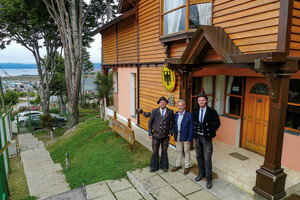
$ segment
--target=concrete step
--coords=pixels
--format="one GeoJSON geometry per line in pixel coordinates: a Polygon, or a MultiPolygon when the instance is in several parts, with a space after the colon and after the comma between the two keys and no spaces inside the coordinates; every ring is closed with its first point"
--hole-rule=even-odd
{"type": "Polygon", "coordinates": [[[128,178],[134,186],[145,198],[150,200],[157,199],[203,199],[214,200],[218,199],[231,200],[250,200],[254,197],[232,184],[220,178],[213,179],[213,186],[210,190],[206,189],[206,181],[200,180],[202,181],[196,182],[194,180],[196,175],[190,172],[188,175],[184,175],[182,170],[175,172],[167,171],[169,172],[164,172],[161,170],[152,173],[149,171],[149,167],[145,168],[139,169],[127,173],[128,178]]]}

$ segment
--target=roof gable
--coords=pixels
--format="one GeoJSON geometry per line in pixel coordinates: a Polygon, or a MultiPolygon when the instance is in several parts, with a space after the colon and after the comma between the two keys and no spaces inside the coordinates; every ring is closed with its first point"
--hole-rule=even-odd
{"type": "Polygon", "coordinates": [[[242,53],[225,32],[221,27],[215,26],[206,26],[200,25],[197,29],[180,59],[178,64],[199,64],[202,60],[208,50],[211,46],[222,59],[224,63],[233,63],[233,62],[229,55],[236,54],[242,54],[242,53]]]}

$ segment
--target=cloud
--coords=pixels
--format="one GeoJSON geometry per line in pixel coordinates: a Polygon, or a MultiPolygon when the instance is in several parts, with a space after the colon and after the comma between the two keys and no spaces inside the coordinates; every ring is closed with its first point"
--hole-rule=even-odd
{"type": "MultiPolygon", "coordinates": [[[[11,44],[4,49],[0,51],[0,63],[17,63],[36,64],[35,59],[32,53],[27,49],[19,44],[12,42],[11,44]]],[[[88,49],[88,52],[90,52],[91,58],[90,60],[94,63],[100,63],[101,61],[101,36],[102,35],[98,34],[94,36],[95,41],[91,44],[91,48],[88,49]]],[[[43,49],[41,52],[41,56],[43,57],[46,55],[46,51],[43,49]]]]}

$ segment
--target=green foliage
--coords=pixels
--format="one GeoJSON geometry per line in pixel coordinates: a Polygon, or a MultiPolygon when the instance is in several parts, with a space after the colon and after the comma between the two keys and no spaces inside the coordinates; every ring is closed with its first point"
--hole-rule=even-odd
{"type": "Polygon", "coordinates": [[[30,92],[29,95],[31,97],[35,97],[36,95],[36,93],[32,92],[30,92]]]}
{"type": "Polygon", "coordinates": [[[99,111],[95,109],[91,108],[84,108],[80,107],[79,110],[79,123],[91,118],[95,118],[98,114],[99,116],[99,111]]]}
{"type": "Polygon", "coordinates": [[[67,181],[70,185],[71,189],[78,188],[83,182],[86,185],[110,179],[118,179],[126,177],[126,171],[130,171],[135,169],[144,167],[149,165],[149,161],[151,154],[151,152],[143,146],[137,142],[134,146],[133,151],[129,151],[129,145],[127,141],[121,137],[114,138],[114,133],[108,127],[105,121],[101,119],[93,119],[85,122],[77,126],[75,131],[72,131],[63,136],[54,143],[50,145],[48,149],[53,160],[60,163],[63,168],[63,173],[65,173],[67,181]],[[69,165],[70,167],[67,171],[65,164],[65,154],[69,153],[69,165]]]}
{"type": "Polygon", "coordinates": [[[56,118],[57,117],[52,117],[50,113],[46,113],[46,114],[40,116],[40,123],[42,127],[48,129],[48,130],[52,130],[55,124],[56,118]]]}
{"type": "Polygon", "coordinates": [[[108,76],[103,76],[101,72],[98,72],[96,78],[97,79],[93,82],[96,84],[97,88],[97,93],[98,91],[97,97],[101,100],[102,98],[103,100],[105,96],[109,96],[113,91],[113,80],[112,73],[109,73],[108,76]]]}
{"type": "Polygon", "coordinates": [[[23,92],[18,92],[18,96],[21,97],[26,97],[27,95],[27,93],[23,92]]]}
{"type": "Polygon", "coordinates": [[[35,99],[30,101],[31,104],[33,105],[37,105],[41,103],[41,99],[39,95],[37,95],[37,97],[35,99]]]}
{"type": "Polygon", "coordinates": [[[48,112],[52,113],[59,114],[59,108],[53,108],[48,112]]]}
{"type": "Polygon", "coordinates": [[[53,77],[53,79],[50,85],[51,95],[55,96],[66,95],[67,93],[67,88],[65,72],[65,68],[64,59],[63,57],[57,56],[56,61],[56,69],[55,73],[53,77]]]}
{"type": "Polygon", "coordinates": [[[9,91],[11,90],[7,91],[8,92],[4,93],[5,104],[8,106],[14,105],[18,103],[19,102],[19,98],[17,92],[13,91],[9,91]]]}

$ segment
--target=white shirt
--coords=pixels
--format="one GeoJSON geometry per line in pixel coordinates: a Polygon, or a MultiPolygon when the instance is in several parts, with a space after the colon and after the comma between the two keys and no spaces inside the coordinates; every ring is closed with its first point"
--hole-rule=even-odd
{"type": "Polygon", "coordinates": [[[200,106],[199,115],[199,122],[201,122],[201,109],[203,113],[202,120],[203,123],[205,115],[206,112],[206,108],[208,107],[204,106],[206,107],[202,109],[200,106]]]}
{"type": "Polygon", "coordinates": [[[178,113],[178,117],[177,126],[179,132],[180,130],[181,124],[183,117],[185,113],[185,109],[182,114],[179,112],[178,113]]]}
{"type": "Polygon", "coordinates": [[[164,109],[160,108],[161,117],[162,116],[165,116],[166,115],[167,109],[167,108],[164,109]],[[163,111],[163,115],[162,114],[163,111]]]}

